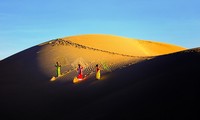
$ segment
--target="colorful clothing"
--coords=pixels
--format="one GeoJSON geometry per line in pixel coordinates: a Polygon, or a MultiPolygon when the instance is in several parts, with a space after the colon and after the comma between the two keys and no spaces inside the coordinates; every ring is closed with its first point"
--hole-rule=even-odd
{"type": "Polygon", "coordinates": [[[61,75],[61,65],[57,65],[59,64],[55,65],[56,69],[56,75],[57,77],[61,75]]]}
{"type": "Polygon", "coordinates": [[[77,78],[79,79],[83,79],[83,72],[82,71],[83,67],[79,67],[77,68],[78,74],[77,78]]]}
{"type": "Polygon", "coordinates": [[[96,70],[96,79],[98,79],[99,81],[100,77],[100,69],[98,67],[96,70]]]}

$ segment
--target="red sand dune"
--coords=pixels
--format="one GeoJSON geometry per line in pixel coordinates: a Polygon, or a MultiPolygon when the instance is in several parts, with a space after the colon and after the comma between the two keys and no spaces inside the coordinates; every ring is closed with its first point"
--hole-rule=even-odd
{"type": "Polygon", "coordinates": [[[84,35],[82,36],[68,37],[50,41],[30,48],[1,61],[0,62],[1,69],[0,70],[0,104],[1,116],[10,119],[97,119],[169,119],[181,119],[186,118],[191,119],[198,118],[198,112],[194,110],[199,107],[198,103],[199,99],[199,76],[198,72],[200,68],[200,48],[186,50],[183,48],[163,43],[157,43],[150,41],[145,41],[135,40],[131,43],[130,39],[113,36],[99,35],[84,35]],[[110,70],[103,70],[102,80],[95,80],[93,76],[78,84],[72,84],[72,78],[77,74],[75,70],[76,66],[80,61],[85,67],[84,73],[89,73],[93,71],[95,63],[100,63],[101,67],[106,64],[110,70]],[[57,60],[63,65],[62,70],[64,76],[51,83],[50,79],[55,73],[54,65],[57,60]],[[110,42],[107,47],[106,41],[110,42]]]}

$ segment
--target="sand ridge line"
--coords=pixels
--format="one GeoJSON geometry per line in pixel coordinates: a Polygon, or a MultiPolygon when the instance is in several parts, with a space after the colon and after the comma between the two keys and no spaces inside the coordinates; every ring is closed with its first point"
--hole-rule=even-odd
{"type": "MultiPolygon", "coordinates": [[[[148,56],[135,56],[123,54],[109,51],[105,50],[98,49],[96,48],[90,47],[83,45],[73,42],[72,42],[68,40],[64,40],[60,38],[58,39],[53,40],[49,42],[48,43],[48,44],[52,44],[52,46],[59,45],[69,45],[79,48],[92,50],[97,51],[105,52],[106,53],[118,55],[128,57],[134,57],[135,58],[136,57],[145,58],[148,56]]],[[[147,57],[151,57],[153,56],[149,56],[147,57]]]]}

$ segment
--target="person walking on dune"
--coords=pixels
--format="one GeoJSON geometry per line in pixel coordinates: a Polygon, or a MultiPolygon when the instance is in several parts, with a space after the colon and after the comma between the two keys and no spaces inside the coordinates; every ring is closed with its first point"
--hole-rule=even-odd
{"type": "Polygon", "coordinates": [[[62,76],[61,75],[61,66],[57,61],[55,66],[56,68],[56,77],[62,76]]]}
{"type": "Polygon", "coordinates": [[[83,68],[79,63],[78,66],[77,70],[78,74],[77,78],[80,80],[84,79],[83,78],[83,74],[82,70],[83,72],[83,68]]]}
{"type": "Polygon", "coordinates": [[[100,69],[97,63],[96,68],[96,79],[100,80],[100,69]]]}

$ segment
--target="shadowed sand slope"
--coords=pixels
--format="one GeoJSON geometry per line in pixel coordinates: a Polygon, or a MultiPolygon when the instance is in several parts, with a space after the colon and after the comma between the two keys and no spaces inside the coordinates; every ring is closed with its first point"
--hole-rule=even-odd
{"type": "Polygon", "coordinates": [[[174,119],[190,119],[195,120],[199,119],[199,113],[197,112],[200,106],[199,103],[200,83],[199,79],[200,75],[199,73],[200,65],[199,63],[200,59],[200,48],[189,50],[168,55],[160,56],[142,62],[114,72],[104,76],[105,80],[99,85],[97,80],[90,89],[96,89],[97,93],[94,94],[99,94],[102,92],[109,93],[92,103],[80,109],[80,115],[78,118],[90,119],[91,118],[100,120],[101,119],[151,119],[156,120],[165,119],[169,120],[174,119]],[[100,88],[104,88],[103,90],[100,88]]]}
{"type": "Polygon", "coordinates": [[[21,118],[28,119],[32,118],[37,119],[45,119],[52,118],[61,120],[64,119],[92,119],[96,120],[105,119],[155,119],[194,119],[199,117],[196,109],[200,108],[198,98],[200,90],[199,84],[200,54],[199,49],[194,49],[157,57],[141,62],[122,69],[118,69],[109,74],[105,74],[102,76],[102,80],[95,80],[93,77],[79,84],[74,84],[66,82],[54,81],[56,82],[45,82],[44,78],[36,80],[32,75],[29,79],[22,78],[15,80],[15,74],[11,72],[10,76],[3,77],[4,81],[0,86],[1,96],[0,102],[1,106],[1,114],[7,118],[21,118]]]}
{"type": "Polygon", "coordinates": [[[133,45],[130,39],[104,35],[84,35],[82,36],[61,38],[44,43],[33,47],[16,54],[0,62],[1,69],[0,70],[0,108],[2,117],[14,119],[45,119],[52,118],[61,120],[64,119],[117,119],[140,118],[165,119],[190,117],[197,116],[197,112],[193,110],[197,107],[199,91],[198,71],[200,67],[199,65],[200,55],[199,49],[180,51],[185,49],[183,48],[162,43],[156,43],[148,41],[133,40],[133,45]],[[81,63],[84,67],[84,74],[93,72],[95,64],[99,64],[102,68],[102,80],[95,80],[94,75],[79,84],[72,84],[72,78],[77,74],[75,70],[78,63],[81,63]],[[65,75],[52,83],[50,79],[55,73],[55,61],[61,62],[62,68],[62,73],[65,75]],[[115,43],[107,43],[110,40],[115,43]],[[163,56],[155,56],[159,54],[163,56]],[[117,42],[114,42],[115,37],[117,42]],[[181,52],[173,53],[177,51],[181,52]]]}

